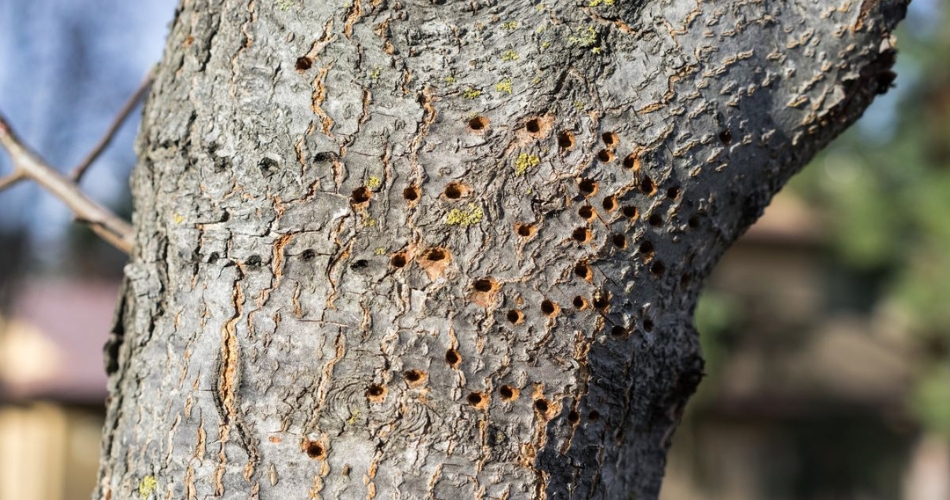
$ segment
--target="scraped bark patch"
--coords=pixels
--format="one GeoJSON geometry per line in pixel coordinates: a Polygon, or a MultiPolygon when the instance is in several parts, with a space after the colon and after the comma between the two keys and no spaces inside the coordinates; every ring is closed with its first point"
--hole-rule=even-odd
{"type": "Polygon", "coordinates": [[[493,303],[500,288],[500,286],[497,281],[489,277],[475,280],[472,285],[471,301],[475,304],[487,308],[493,303]]]}
{"type": "Polygon", "coordinates": [[[426,273],[430,280],[434,280],[441,276],[445,271],[451,260],[451,256],[446,248],[436,247],[427,250],[417,259],[420,266],[426,273]]]}

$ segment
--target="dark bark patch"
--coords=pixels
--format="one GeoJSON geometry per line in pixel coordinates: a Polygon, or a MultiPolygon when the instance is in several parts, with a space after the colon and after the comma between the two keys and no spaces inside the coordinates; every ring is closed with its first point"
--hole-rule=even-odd
{"type": "Polygon", "coordinates": [[[315,250],[311,249],[306,249],[301,253],[301,257],[303,261],[309,262],[316,258],[316,254],[315,250]]]}
{"type": "Polygon", "coordinates": [[[656,276],[662,276],[665,272],[665,266],[662,262],[658,261],[653,263],[650,269],[651,273],[656,276]]]}
{"type": "Polygon", "coordinates": [[[663,226],[663,219],[661,215],[657,214],[653,214],[649,217],[648,221],[651,226],[659,228],[659,227],[663,226]]]}
{"type": "Polygon", "coordinates": [[[718,137],[721,143],[725,146],[729,146],[732,141],[732,134],[730,130],[726,129],[719,132],[718,137]]]}
{"type": "Polygon", "coordinates": [[[605,311],[609,308],[610,304],[610,296],[609,292],[605,291],[596,291],[593,297],[593,305],[597,310],[605,311]]]}
{"type": "Polygon", "coordinates": [[[657,190],[656,185],[652,179],[648,176],[644,176],[641,180],[639,186],[640,191],[644,194],[651,196],[655,195],[657,190]]]}

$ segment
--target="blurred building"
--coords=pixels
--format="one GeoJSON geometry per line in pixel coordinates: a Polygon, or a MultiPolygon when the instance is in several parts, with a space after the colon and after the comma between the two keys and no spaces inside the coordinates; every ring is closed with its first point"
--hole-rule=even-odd
{"type": "Polygon", "coordinates": [[[105,282],[37,280],[24,283],[14,293],[6,315],[0,317],[0,500],[87,500],[93,490],[98,464],[99,446],[104,418],[104,401],[106,394],[106,379],[102,364],[102,347],[105,342],[118,292],[118,284],[105,282]]]}

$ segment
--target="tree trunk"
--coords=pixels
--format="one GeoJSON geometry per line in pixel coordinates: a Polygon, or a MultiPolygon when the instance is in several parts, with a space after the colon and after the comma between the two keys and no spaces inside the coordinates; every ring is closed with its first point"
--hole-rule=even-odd
{"type": "Polygon", "coordinates": [[[679,0],[391,0],[273,1],[185,0],[177,14],[144,117],[134,177],[136,244],[107,359],[111,391],[97,498],[406,499],[653,499],[659,493],[666,451],[679,416],[704,373],[692,314],[702,282],[721,254],[760,213],[776,190],[818,150],[854,120],[893,80],[890,31],[905,12],[906,0],[697,1],[679,0]]]}

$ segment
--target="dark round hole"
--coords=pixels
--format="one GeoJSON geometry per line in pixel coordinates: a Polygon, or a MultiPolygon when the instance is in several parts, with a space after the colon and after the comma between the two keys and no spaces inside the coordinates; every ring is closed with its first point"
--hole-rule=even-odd
{"type": "Polygon", "coordinates": [[[212,264],[216,262],[220,257],[218,253],[219,252],[213,252],[209,255],[208,262],[208,263],[212,264]]]}
{"type": "Polygon", "coordinates": [[[534,402],[535,409],[541,413],[546,413],[549,409],[549,402],[544,399],[539,399],[534,402]]]}
{"type": "Polygon", "coordinates": [[[540,307],[543,314],[550,316],[556,313],[557,307],[552,301],[548,300],[543,300],[540,307]]]}
{"type": "Polygon", "coordinates": [[[604,197],[602,204],[603,208],[608,212],[614,211],[617,207],[616,199],[614,196],[604,197]]]}
{"type": "Polygon", "coordinates": [[[393,267],[398,268],[405,267],[407,263],[407,259],[406,254],[402,253],[397,253],[391,257],[390,263],[393,267]]]}
{"type": "Polygon", "coordinates": [[[572,233],[572,238],[576,241],[580,243],[585,243],[590,240],[591,235],[590,231],[586,228],[582,227],[580,228],[576,228],[572,233]]]}
{"type": "Polygon", "coordinates": [[[444,193],[448,199],[459,199],[463,194],[463,188],[460,184],[456,183],[451,183],[446,186],[444,193]]]}
{"type": "Polygon", "coordinates": [[[599,151],[597,155],[598,160],[605,163],[610,162],[614,159],[614,154],[610,151],[606,149],[599,151]]]}
{"type": "Polygon", "coordinates": [[[541,128],[541,122],[537,119],[532,119],[527,122],[525,127],[528,132],[532,134],[536,134],[540,132],[541,128]]]}
{"type": "Polygon", "coordinates": [[[651,195],[656,192],[656,187],[652,179],[646,176],[640,181],[640,188],[641,192],[645,194],[651,195]]]}
{"type": "Polygon", "coordinates": [[[649,218],[649,224],[654,227],[659,227],[663,225],[663,219],[661,215],[657,214],[652,214],[649,218]]]}
{"type": "Polygon", "coordinates": [[[470,393],[467,397],[467,401],[472,405],[475,406],[479,405],[482,401],[483,398],[482,395],[476,392],[472,392],[474,393],[470,393]]]}
{"type": "Polygon", "coordinates": [[[460,357],[457,351],[453,349],[449,349],[445,355],[445,359],[448,364],[453,365],[457,365],[460,361],[460,357]]]}
{"type": "Polygon", "coordinates": [[[532,235],[533,231],[533,226],[529,224],[516,224],[515,229],[517,234],[522,237],[528,237],[532,235]]]}
{"type": "Polygon", "coordinates": [[[404,378],[410,383],[415,383],[421,381],[423,378],[423,373],[418,370],[409,370],[404,373],[404,378]]]}
{"type": "Polygon", "coordinates": [[[621,211],[624,216],[633,219],[637,218],[638,214],[638,210],[636,206],[628,205],[623,207],[621,211]]]}
{"type": "Polygon", "coordinates": [[[368,202],[371,196],[371,192],[368,187],[360,187],[354,190],[351,195],[351,200],[353,204],[362,204],[368,202]]]}
{"type": "Polygon", "coordinates": [[[479,131],[483,130],[487,127],[488,123],[488,118],[481,116],[477,116],[470,119],[468,123],[469,128],[474,131],[479,131]]]}
{"type": "Polygon", "coordinates": [[[626,240],[624,235],[620,234],[613,234],[611,238],[612,241],[615,246],[623,250],[626,246],[626,240]]]}
{"type": "Polygon", "coordinates": [[[584,219],[589,220],[593,218],[594,214],[593,208],[589,204],[581,207],[578,211],[578,215],[584,219]]]}
{"type": "Polygon", "coordinates": [[[667,191],[667,197],[674,200],[678,198],[680,194],[680,188],[675,186],[674,187],[670,187],[667,191]]]}
{"type": "Polygon", "coordinates": [[[568,413],[567,419],[570,424],[576,424],[579,420],[579,415],[576,411],[572,410],[568,413]]]}
{"type": "Polygon", "coordinates": [[[507,385],[504,385],[499,388],[499,393],[503,400],[512,400],[515,396],[514,389],[507,385]]]}
{"type": "Polygon", "coordinates": [[[431,249],[426,255],[428,260],[433,261],[440,261],[446,258],[446,254],[444,250],[440,249],[431,249]]]}
{"type": "Polygon", "coordinates": [[[518,324],[522,321],[523,317],[523,312],[516,310],[509,310],[506,315],[508,321],[513,324],[518,324]]]}
{"type": "Polygon", "coordinates": [[[665,266],[662,262],[658,261],[656,261],[651,267],[651,273],[652,273],[657,276],[664,274],[665,270],[665,266]]]}
{"type": "Polygon", "coordinates": [[[652,320],[647,318],[643,320],[643,327],[647,332],[651,332],[654,328],[654,324],[652,320]]]}
{"type": "Polygon", "coordinates": [[[411,202],[418,200],[419,196],[419,188],[415,186],[410,186],[405,188],[403,192],[404,199],[411,202]]]}
{"type": "Polygon", "coordinates": [[[366,391],[366,395],[368,399],[377,400],[382,399],[386,393],[386,388],[380,385],[374,384],[368,387],[366,391]]]}
{"type": "Polygon", "coordinates": [[[575,275],[584,279],[589,279],[591,276],[591,270],[588,264],[582,262],[575,265],[574,270],[575,275]]]}
{"type": "Polygon", "coordinates": [[[588,419],[592,421],[596,421],[600,419],[600,415],[598,411],[594,410],[595,411],[591,411],[588,415],[588,419]]]}
{"type": "Polygon", "coordinates": [[[732,143],[732,134],[730,130],[724,128],[719,134],[719,139],[723,145],[728,146],[732,143]]]}
{"type": "Polygon", "coordinates": [[[261,266],[262,262],[261,256],[257,255],[252,255],[247,259],[246,264],[250,267],[256,267],[254,268],[261,266]]]}
{"type": "Polygon", "coordinates": [[[606,292],[602,292],[598,294],[595,294],[593,302],[594,307],[598,309],[604,309],[608,307],[610,303],[609,300],[609,294],[606,292]]]}
{"type": "Polygon", "coordinates": [[[316,256],[316,252],[312,249],[307,249],[302,252],[301,256],[304,261],[312,261],[316,256]]]}
{"type": "Polygon", "coordinates": [[[588,179],[584,179],[579,182],[579,188],[580,192],[586,196],[591,195],[596,192],[597,188],[597,183],[588,179]]]}
{"type": "Polygon", "coordinates": [[[562,149],[569,150],[573,148],[575,144],[575,140],[574,135],[571,131],[563,131],[558,134],[558,146],[562,149]]]}
{"type": "Polygon", "coordinates": [[[652,256],[655,250],[653,244],[648,241],[644,241],[639,247],[639,253],[646,256],[652,256]]]}
{"type": "Polygon", "coordinates": [[[635,169],[638,165],[638,159],[636,154],[632,153],[625,157],[622,163],[623,168],[628,169],[635,169]]]}
{"type": "Polygon", "coordinates": [[[575,296],[572,301],[572,304],[576,309],[581,310],[586,309],[587,305],[587,300],[580,296],[575,296]]]}
{"type": "Polygon", "coordinates": [[[691,229],[695,229],[699,227],[699,220],[697,216],[693,216],[688,219],[688,225],[691,229]]]}
{"type": "Polygon", "coordinates": [[[619,143],[619,139],[616,133],[612,132],[606,132],[602,134],[602,139],[605,145],[610,148],[615,147],[619,143]]]}
{"type": "Polygon", "coordinates": [[[495,286],[492,280],[488,279],[480,279],[473,282],[473,287],[476,291],[481,292],[490,292],[494,290],[495,286]]]}
{"type": "Polygon", "coordinates": [[[312,67],[312,60],[308,57],[304,56],[300,57],[296,60],[295,68],[300,71],[306,71],[312,67]]]}
{"type": "Polygon", "coordinates": [[[305,450],[307,454],[310,458],[318,459],[325,457],[325,449],[319,442],[311,441],[306,443],[305,450]]]}
{"type": "Polygon", "coordinates": [[[624,336],[626,334],[626,330],[624,327],[620,326],[613,326],[611,330],[611,335],[618,337],[624,336]]]}
{"type": "Polygon", "coordinates": [[[369,262],[367,260],[363,259],[359,259],[351,264],[350,268],[355,270],[364,269],[368,267],[369,266],[369,262]]]}

